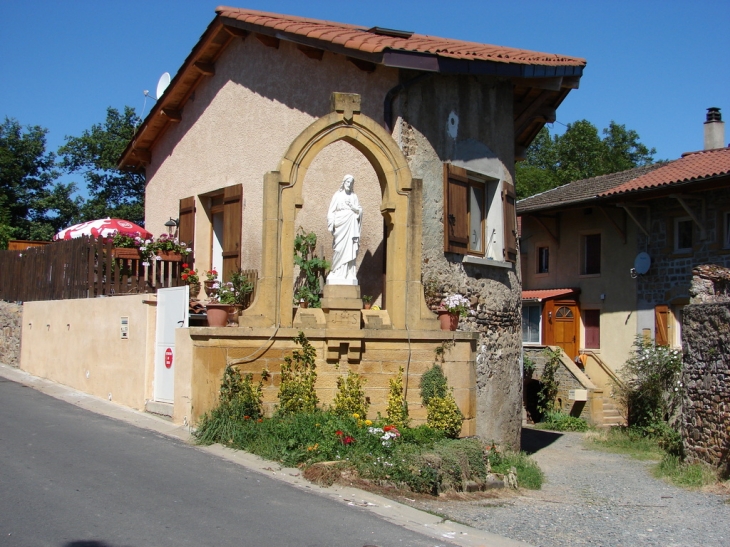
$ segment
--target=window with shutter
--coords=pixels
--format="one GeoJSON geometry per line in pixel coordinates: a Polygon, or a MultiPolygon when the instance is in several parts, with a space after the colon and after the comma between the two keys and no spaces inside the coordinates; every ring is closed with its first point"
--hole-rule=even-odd
{"type": "Polygon", "coordinates": [[[669,346],[669,332],[668,328],[669,322],[669,307],[665,305],[659,305],[655,307],[655,344],[658,346],[669,346]]]}
{"type": "Polygon", "coordinates": [[[515,201],[516,203],[516,193],[513,185],[505,182],[502,197],[503,195],[504,241],[504,257],[505,261],[516,262],[517,258],[517,237],[516,214],[515,201]]]}
{"type": "Polygon", "coordinates": [[[444,211],[445,251],[463,254],[468,253],[469,233],[468,205],[469,191],[469,180],[465,169],[454,166],[450,164],[444,164],[444,211]]]}
{"type": "Polygon", "coordinates": [[[222,253],[223,260],[222,277],[224,281],[228,281],[231,273],[237,271],[241,266],[242,197],[242,184],[236,185],[224,188],[223,201],[223,230],[222,253]]]}
{"type": "Polygon", "coordinates": [[[194,264],[194,247],[195,217],[195,197],[188,197],[180,200],[179,209],[179,219],[178,236],[179,240],[186,243],[193,251],[186,259],[192,269],[194,264]]]}
{"type": "Polygon", "coordinates": [[[585,338],[585,349],[600,349],[600,310],[595,309],[593,310],[583,310],[583,315],[585,338]]]}

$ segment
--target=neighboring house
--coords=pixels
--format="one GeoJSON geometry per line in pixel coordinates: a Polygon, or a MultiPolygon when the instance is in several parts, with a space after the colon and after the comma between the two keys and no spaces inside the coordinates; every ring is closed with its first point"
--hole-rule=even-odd
{"type": "Polygon", "coordinates": [[[730,265],[730,149],[723,147],[724,126],[718,109],[709,109],[706,125],[706,150],[684,154],[680,159],[579,181],[521,200],[516,207],[521,219],[521,239],[523,294],[523,345],[527,346],[559,345],[571,360],[586,354],[580,362],[588,376],[598,387],[610,387],[610,377],[621,369],[637,336],[653,339],[658,344],[681,347],[681,311],[688,302],[693,266],[707,263],[730,265]]]}
{"type": "MultiPolygon", "coordinates": [[[[215,389],[226,363],[250,362],[253,372],[268,364],[275,367],[291,347],[292,331],[302,327],[317,344],[319,358],[393,376],[401,365],[411,377],[408,395],[412,411],[418,402],[418,378],[447,342],[457,341],[455,368],[448,378],[467,387],[456,397],[467,419],[464,432],[514,445],[519,443],[521,396],[519,258],[515,225],[514,164],[572,89],[577,89],[585,64],[584,59],[435,37],[379,27],[369,28],[222,6],[123,153],[120,168],[146,171],[146,228],[160,234],[166,221],[179,217],[179,237],[192,245],[197,270],[218,269],[225,276],[238,267],[260,271],[255,300],[240,318],[241,329],[188,329],[176,342],[188,353],[174,359],[191,376],[175,380],[175,421],[193,419],[215,403],[215,389]],[[364,210],[358,265],[359,287],[383,309],[369,314],[362,329],[359,307],[325,315],[293,309],[293,240],[299,229],[319,235],[318,254],[331,258],[331,237],[326,228],[326,211],[345,174],[355,175],[355,191],[364,210]],[[424,298],[422,279],[428,281],[434,298],[457,292],[469,297],[475,314],[461,322],[461,332],[442,334],[424,298]],[[207,391],[184,393],[179,386],[202,383],[207,391]]],[[[375,410],[385,409],[388,381],[376,378],[368,383],[375,410]]],[[[333,395],[333,381],[321,396],[325,402],[333,395]]]]}

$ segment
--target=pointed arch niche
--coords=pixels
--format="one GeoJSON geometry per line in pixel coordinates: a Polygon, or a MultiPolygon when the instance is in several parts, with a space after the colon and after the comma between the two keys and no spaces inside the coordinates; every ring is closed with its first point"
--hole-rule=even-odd
{"type": "Polygon", "coordinates": [[[426,305],[421,282],[421,180],[413,179],[405,157],[393,139],[376,121],[360,113],[360,95],[333,93],[331,99],[332,112],[314,122],[293,141],[280,163],[278,171],[266,173],[264,179],[262,263],[255,302],[241,316],[241,326],[260,327],[291,327],[294,275],[293,250],[296,210],[303,205],[302,190],[307,170],[318,153],[330,144],[342,140],[353,146],[365,156],[375,170],[381,190],[380,210],[385,220],[385,307],[395,329],[439,330],[438,322],[426,305]]]}

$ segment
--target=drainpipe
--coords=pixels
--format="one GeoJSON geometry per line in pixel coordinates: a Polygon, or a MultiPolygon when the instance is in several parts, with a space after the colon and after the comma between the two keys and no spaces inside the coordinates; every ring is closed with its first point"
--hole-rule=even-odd
{"type": "Polygon", "coordinates": [[[424,72],[404,82],[397,85],[388,91],[384,99],[384,122],[389,133],[392,133],[393,129],[393,104],[396,98],[401,92],[434,73],[428,72],[424,72]]]}

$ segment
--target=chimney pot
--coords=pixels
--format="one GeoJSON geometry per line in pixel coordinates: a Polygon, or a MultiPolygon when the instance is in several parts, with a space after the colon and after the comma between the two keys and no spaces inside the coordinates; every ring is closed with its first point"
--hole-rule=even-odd
{"type": "Polygon", "coordinates": [[[724,131],[724,123],[721,117],[720,108],[714,107],[707,108],[706,120],[704,123],[704,150],[723,148],[725,136],[724,131]]]}

